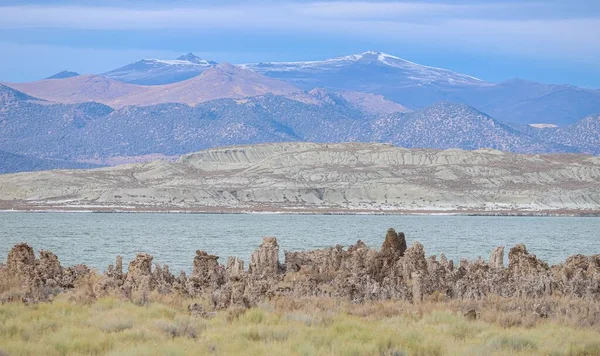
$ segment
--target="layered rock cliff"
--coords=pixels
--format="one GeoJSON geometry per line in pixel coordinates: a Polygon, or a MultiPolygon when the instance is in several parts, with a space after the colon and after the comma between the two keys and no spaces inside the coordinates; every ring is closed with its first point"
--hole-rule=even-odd
{"type": "Polygon", "coordinates": [[[177,162],[158,161],[151,163],[119,166],[105,169],[43,172],[0,176],[0,208],[45,209],[49,208],[100,209],[220,211],[375,211],[420,212],[425,211],[452,212],[541,212],[572,211],[580,213],[600,211],[600,158],[592,156],[559,154],[553,155],[520,155],[491,150],[464,151],[456,149],[444,150],[406,149],[383,144],[348,144],[281,143],[213,149],[182,156],[177,162]]]}

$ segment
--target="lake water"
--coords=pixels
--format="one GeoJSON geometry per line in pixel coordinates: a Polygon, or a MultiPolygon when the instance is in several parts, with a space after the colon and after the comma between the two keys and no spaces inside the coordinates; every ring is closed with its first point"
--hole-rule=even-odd
{"type": "Polygon", "coordinates": [[[193,257],[198,249],[220,256],[220,262],[225,263],[228,256],[239,256],[248,263],[251,252],[257,248],[265,235],[278,237],[282,258],[284,249],[290,251],[322,248],[339,244],[347,246],[361,239],[371,247],[379,248],[389,227],[405,232],[409,246],[415,241],[423,242],[427,255],[443,253],[456,261],[462,257],[474,259],[480,255],[487,259],[492,249],[500,245],[507,245],[507,249],[518,243],[525,243],[529,251],[551,263],[558,263],[574,253],[600,254],[600,218],[556,217],[486,217],[464,216],[390,216],[356,215],[182,214],[108,213],[11,213],[0,213],[0,261],[5,260],[9,250],[15,243],[26,242],[37,251],[46,249],[56,253],[64,266],[80,263],[103,270],[120,254],[127,263],[139,252],[151,253],[155,258],[154,262],[170,265],[172,271],[191,270],[193,257]]]}

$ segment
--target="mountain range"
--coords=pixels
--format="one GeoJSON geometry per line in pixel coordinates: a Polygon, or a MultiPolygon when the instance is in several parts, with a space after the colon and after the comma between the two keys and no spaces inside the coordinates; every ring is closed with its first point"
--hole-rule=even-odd
{"type": "Polygon", "coordinates": [[[61,72],[49,79],[26,83],[0,83],[0,150],[31,158],[109,164],[176,156],[201,149],[230,145],[291,141],[337,142],[357,141],[390,143],[409,148],[456,148],[471,149],[488,148],[521,153],[570,152],[600,154],[600,97],[600,91],[561,85],[548,85],[520,80],[512,80],[496,84],[448,70],[420,65],[381,52],[365,52],[360,54],[319,61],[233,65],[205,60],[190,54],[171,60],[143,60],[100,75],[61,72]]]}
{"type": "Polygon", "coordinates": [[[565,85],[549,85],[518,79],[509,80],[501,83],[492,83],[467,75],[443,69],[420,65],[385,53],[369,51],[360,54],[340,57],[321,61],[247,64],[243,66],[269,76],[292,83],[303,89],[309,89],[317,86],[335,90],[349,90],[380,94],[411,109],[419,109],[440,101],[450,101],[468,104],[486,113],[499,120],[512,123],[527,124],[541,123],[562,125],[571,124],[587,115],[600,112],[600,91],[565,85]]]}
{"type": "Polygon", "coordinates": [[[68,71],[61,71],[49,77],[45,78],[46,79],[61,79],[79,76],[80,74],[76,72],[68,71]]]}
{"type": "MultiPolygon", "coordinates": [[[[572,124],[586,116],[600,112],[600,90],[581,88],[569,85],[552,85],[517,79],[494,83],[445,69],[421,65],[389,54],[373,51],[318,61],[280,62],[268,62],[238,65],[235,69],[243,68],[292,85],[298,90],[311,90],[319,86],[334,91],[362,92],[380,95],[411,110],[418,110],[440,101],[447,101],[467,104],[503,122],[514,124],[551,124],[561,126],[572,124]]],[[[44,80],[31,83],[3,83],[33,96],[53,101],[73,103],[88,101],[97,101],[113,107],[121,107],[131,105],[150,105],[166,102],[178,102],[192,105],[202,101],[219,98],[219,95],[208,95],[204,92],[194,93],[197,78],[207,72],[216,76],[218,63],[188,53],[174,60],[144,59],[99,75],[88,75],[78,78],[77,73],[61,72],[50,78],[62,79],[59,84],[56,80],[49,82],[44,80]]],[[[253,94],[244,90],[241,84],[237,97],[253,94]]],[[[229,65],[220,68],[229,72],[229,65]]],[[[222,75],[222,80],[227,81],[227,75],[222,75]]],[[[211,88],[201,87],[209,92],[211,88]]],[[[221,93],[220,97],[229,97],[221,93]]]]}
{"type": "MultiPolygon", "coordinates": [[[[58,104],[34,98],[4,86],[0,90],[4,110],[0,111],[0,150],[48,159],[74,160],[87,162],[108,163],[115,157],[135,157],[155,154],[174,156],[201,149],[228,145],[291,141],[335,142],[355,141],[392,143],[399,146],[444,149],[456,147],[466,149],[490,148],[525,153],[572,152],[600,153],[600,147],[597,142],[600,125],[590,126],[589,121],[600,121],[600,118],[586,119],[575,125],[561,128],[534,129],[530,127],[520,130],[504,124],[464,104],[450,103],[439,103],[421,110],[408,112],[401,106],[395,106],[396,113],[378,112],[364,105],[364,100],[348,101],[361,95],[330,92],[323,89],[279,95],[269,94],[239,99],[221,99],[204,102],[194,106],[174,103],[149,106],[129,106],[117,109],[98,103],[58,104]],[[567,142],[559,138],[569,132],[587,132],[587,136],[567,142]]],[[[362,98],[370,96],[362,93],[362,98]]]]}
{"type": "Polygon", "coordinates": [[[74,103],[97,102],[116,108],[128,106],[146,106],[164,103],[178,103],[193,105],[203,102],[223,98],[242,98],[270,93],[275,94],[285,94],[301,90],[288,83],[261,75],[253,71],[225,63],[220,63],[204,71],[199,75],[190,79],[169,84],[146,86],[127,83],[97,75],[80,75],[61,79],[43,80],[34,82],[5,84],[15,89],[45,100],[62,103],[74,103]]]}
{"type": "Polygon", "coordinates": [[[157,85],[174,83],[192,78],[198,75],[217,64],[216,62],[206,60],[196,56],[192,53],[178,57],[174,60],[146,59],[103,73],[102,76],[108,78],[128,83],[144,85],[157,85]]]}

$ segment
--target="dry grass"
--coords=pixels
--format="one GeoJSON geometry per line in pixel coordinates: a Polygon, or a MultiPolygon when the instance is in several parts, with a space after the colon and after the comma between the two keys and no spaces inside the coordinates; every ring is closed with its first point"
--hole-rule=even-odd
{"type": "Polygon", "coordinates": [[[7,273],[6,269],[0,268],[0,303],[15,301],[21,300],[23,295],[25,294],[25,289],[22,284],[18,278],[7,273]]]}
{"type": "MultiPolygon", "coordinates": [[[[0,305],[0,354],[11,355],[167,355],[243,354],[248,355],[273,354],[311,355],[536,355],[600,355],[600,329],[598,324],[578,323],[574,315],[567,317],[563,314],[547,318],[531,317],[531,321],[519,321],[512,308],[525,308],[534,301],[496,298],[477,302],[425,302],[415,305],[401,301],[374,302],[358,305],[336,299],[316,298],[298,299],[278,298],[248,310],[239,309],[217,312],[216,317],[208,320],[188,315],[187,305],[194,302],[206,305],[204,300],[191,300],[173,296],[150,295],[147,303],[142,306],[113,296],[90,302],[65,294],[57,297],[53,302],[26,306],[16,301],[0,305]],[[462,315],[465,308],[476,308],[481,317],[471,322],[462,315]]],[[[583,319],[595,314],[595,304],[578,300],[554,299],[545,301],[565,310],[578,311],[583,319]]]]}

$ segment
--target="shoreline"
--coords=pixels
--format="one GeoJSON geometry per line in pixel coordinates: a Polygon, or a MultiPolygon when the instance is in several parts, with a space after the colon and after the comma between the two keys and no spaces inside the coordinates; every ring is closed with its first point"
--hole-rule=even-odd
{"type": "Polygon", "coordinates": [[[173,207],[153,208],[136,206],[132,207],[101,207],[53,206],[23,206],[3,207],[0,201],[0,213],[108,213],[119,214],[134,213],[157,214],[245,214],[250,215],[254,214],[277,215],[331,215],[408,216],[477,216],[486,217],[490,216],[501,217],[600,217],[600,210],[583,211],[579,210],[541,210],[537,211],[527,210],[497,210],[489,211],[473,209],[467,210],[381,210],[359,209],[336,209],[332,208],[320,209],[314,209],[304,208],[296,209],[246,208],[194,208],[190,207],[184,208],[173,207]]]}

